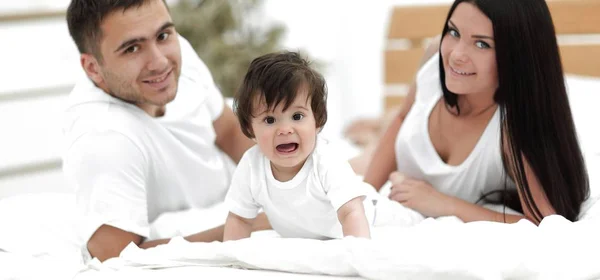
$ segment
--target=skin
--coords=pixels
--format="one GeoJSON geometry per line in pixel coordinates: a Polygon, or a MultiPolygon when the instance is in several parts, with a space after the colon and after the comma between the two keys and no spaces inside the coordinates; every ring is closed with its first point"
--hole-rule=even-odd
{"type": "MultiPolygon", "coordinates": [[[[320,128],[317,127],[306,89],[302,88],[289,108],[284,111],[283,104],[279,104],[274,110],[269,110],[264,102],[260,99],[253,111],[252,130],[255,136],[254,140],[262,152],[270,161],[274,178],[283,182],[291,180],[300,170],[315,148],[317,135],[320,128]]],[[[369,226],[365,214],[361,196],[347,202],[337,211],[338,219],[341,223],[344,236],[350,236],[370,238],[369,226]]],[[[230,212],[226,221],[224,235],[224,241],[246,238],[250,236],[253,219],[247,219],[230,212]]]]}
{"type": "Polygon", "coordinates": [[[256,102],[258,103],[254,110],[255,114],[251,125],[255,136],[254,140],[257,144],[262,152],[270,160],[274,177],[278,180],[284,182],[293,178],[300,170],[309,156],[315,150],[316,140],[318,130],[312,109],[309,102],[307,90],[302,89],[295,100],[287,110],[283,111],[283,104],[279,104],[273,111],[269,110],[264,102],[256,102]]]}
{"type": "MultiPolygon", "coordinates": [[[[451,29],[443,37],[441,45],[432,45],[427,51],[423,61],[440,51],[446,76],[445,83],[449,90],[458,95],[458,104],[461,109],[460,116],[455,108],[449,108],[441,98],[430,114],[428,129],[431,141],[441,159],[448,165],[460,165],[471,153],[498,106],[493,99],[495,91],[498,86],[498,79],[494,45],[492,22],[475,6],[469,3],[460,3],[447,23],[451,29]]],[[[427,182],[406,177],[397,170],[394,152],[394,142],[399,130],[415,99],[416,85],[413,83],[401,111],[391,124],[382,138],[373,158],[379,160],[373,160],[365,175],[365,180],[379,190],[386,180],[390,179],[392,186],[389,198],[430,217],[435,217],[451,215],[459,217],[465,222],[481,220],[503,222],[516,222],[524,218],[536,222],[533,214],[526,210],[524,215],[505,215],[443,193],[439,192],[427,182]]],[[[526,177],[535,201],[544,216],[550,215],[555,213],[528,162],[524,157],[526,177]]],[[[526,209],[521,193],[521,205],[526,209]]],[[[509,173],[513,172],[509,165],[509,173]]]]}
{"type": "Polygon", "coordinates": [[[152,116],[159,116],[164,114],[165,105],[175,98],[177,91],[177,85],[181,69],[181,55],[179,41],[169,13],[162,1],[154,0],[138,8],[133,7],[123,12],[114,12],[108,15],[100,25],[103,36],[99,45],[101,59],[91,54],[81,54],[81,63],[89,78],[101,89],[113,96],[136,105],[152,116]]]}
{"type": "MultiPolygon", "coordinates": [[[[105,17],[100,25],[103,36],[99,42],[100,58],[88,53],[81,53],[81,64],[87,75],[96,85],[108,94],[135,105],[153,117],[159,117],[165,114],[166,105],[175,98],[181,69],[181,53],[178,38],[169,13],[162,0],[153,0],[139,7],[114,12],[105,17]]],[[[132,241],[141,248],[148,248],[168,243],[169,239],[156,240],[144,242],[141,236],[107,225],[102,225],[92,236],[88,242],[87,247],[91,255],[102,261],[117,256],[132,241]]],[[[252,141],[243,135],[236,117],[228,106],[224,106],[221,116],[213,122],[216,137],[215,144],[237,163],[247,149],[253,145],[252,141]]],[[[222,241],[224,225],[209,230],[185,237],[188,241],[195,242],[222,241]]],[[[270,229],[270,225],[265,215],[261,213],[251,225],[251,231],[270,229]]]]}

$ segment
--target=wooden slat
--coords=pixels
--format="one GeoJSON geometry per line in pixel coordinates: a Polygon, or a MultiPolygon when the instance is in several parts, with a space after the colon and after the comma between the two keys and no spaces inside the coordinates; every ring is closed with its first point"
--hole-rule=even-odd
{"type": "Polygon", "coordinates": [[[566,73],[596,77],[600,77],[600,44],[595,45],[569,45],[561,46],[561,57],[565,74],[566,73]]]}
{"type": "Polygon", "coordinates": [[[557,34],[587,34],[600,33],[600,0],[556,0],[547,2],[550,9],[557,34]]]}
{"type": "Polygon", "coordinates": [[[6,93],[8,92],[0,92],[0,103],[14,101],[19,101],[27,99],[32,99],[44,97],[50,97],[55,96],[66,95],[70,93],[74,85],[61,85],[52,87],[33,89],[23,90],[16,92],[6,93]]]}
{"type": "Polygon", "coordinates": [[[44,11],[24,12],[20,12],[9,14],[0,14],[0,23],[10,22],[23,21],[36,20],[66,17],[66,12],[62,10],[57,10],[55,11],[44,11]]]}
{"type": "MultiPolygon", "coordinates": [[[[435,36],[441,33],[450,5],[448,4],[424,6],[403,6],[395,7],[393,10],[388,32],[388,39],[405,39],[426,38],[435,36]]],[[[585,34],[600,33],[600,0],[556,0],[547,2],[551,11],[554,23],[557,33],[562,34],[585,34]]]]}
{"type": "Polygon", "coordinates": [[[414,80],[415,74],[418,69],[424,50],[419,48],[419,49],[385,51],[385,84],[409,84],[414,80]]]}
{"type": "Polygon", "coordinates": [[[398,109],[402,104],[406,96],[402,95],[385,95],[384,100],[384,111],[388,111],[398,109]]]}
{"type": "Polygon", "coordinates": [[[16,176],[25,176],[37,173],[51,171],[60,169],[62,166],[62,160],[57,158],[58,159],[52,159],[38,162],[29,164],[25,164],[17,166],[14,166],[6,168],[0,168],[0,180],[16,176]]]}
{"type": "Polygon", "coordinates": [[[434,5],[432,6],[405,6],[395,7],[393,10],[388,32],[388,39],[409,39],[433,37],[441,33],[443,28],[444,21],[447,15],[450,5],[434,5]]]}

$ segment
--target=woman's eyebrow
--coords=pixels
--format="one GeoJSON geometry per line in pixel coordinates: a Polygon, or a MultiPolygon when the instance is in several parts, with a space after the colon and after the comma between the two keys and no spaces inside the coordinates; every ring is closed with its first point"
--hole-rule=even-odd
{"type": "MultiPolygon", "coordinates": [[[[473,35],[470,37],[478,39],[488,39],[493,41],[494,40],[493,37],[485,35],[473,35]]],[[[448,21],[452,28],[456,29],[457,31],[459,30],[455,24],[450,20],[448,21]]]]}

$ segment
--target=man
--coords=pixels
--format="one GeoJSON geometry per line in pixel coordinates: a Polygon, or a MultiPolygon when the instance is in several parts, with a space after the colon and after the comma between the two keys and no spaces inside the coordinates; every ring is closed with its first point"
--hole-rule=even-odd
{"type": "MultiPolygon", "coordinates": [[[[230,175],[223,158],[223,152],[237,163],[253,142],[243,135],[232,111],[226,106],[207,69],[186,40],[178,36],[164,0],[72,0],[67,13],[69,31],[81,54],[80,61],[86,75],[77,83],[70,96],[64,122],[65,144],[63,169],[67,179],[76,189],[78,208],[84,216],[78,232],[84,257],[96,257],[101,261],[117,256],[131,241],[144,249],[168,242],[164,240],[145,241],[149,237],[150,223],[163,213],[197,207],[208,207],[223,200],[228,187],[230,175]]],[[[223,226],[186,237],[190,241],[213,241],[223,239],[223,226]]],[[[268,222],[263,215],[254,229],[268,228],[268,222]]]]}

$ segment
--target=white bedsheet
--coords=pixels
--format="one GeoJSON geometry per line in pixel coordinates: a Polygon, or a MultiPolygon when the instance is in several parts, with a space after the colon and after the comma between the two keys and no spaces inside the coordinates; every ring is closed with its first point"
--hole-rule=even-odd
{"type": "Polygon", "coordinates": [[[189,243],[178,237],[169,244],[146,250],[141,250],[132,244],[124,250],[120,258],[110,260],[102,264],[96,263],[91,266],[100,275],[117,271],[142,271],[159,268],[163,276],[168,276],[170,271],[177,274],[182,267],[229,266],[250,269],[258,269],[321,275],[348,276],[359,276],[372,279],[600,279],[600,266],[597,261],[597,256],[600,251],[600,226],[597,219],[572,223],[559,216],[549,216],[537,227],[525,220],[515,224],[503,224],[486,222],[464,223],[453,217],[430,219],[412,228],[380,228],[373,230],[373,240],[351,238],[326,241],[262,237],[223,243],[189,243]]]}

